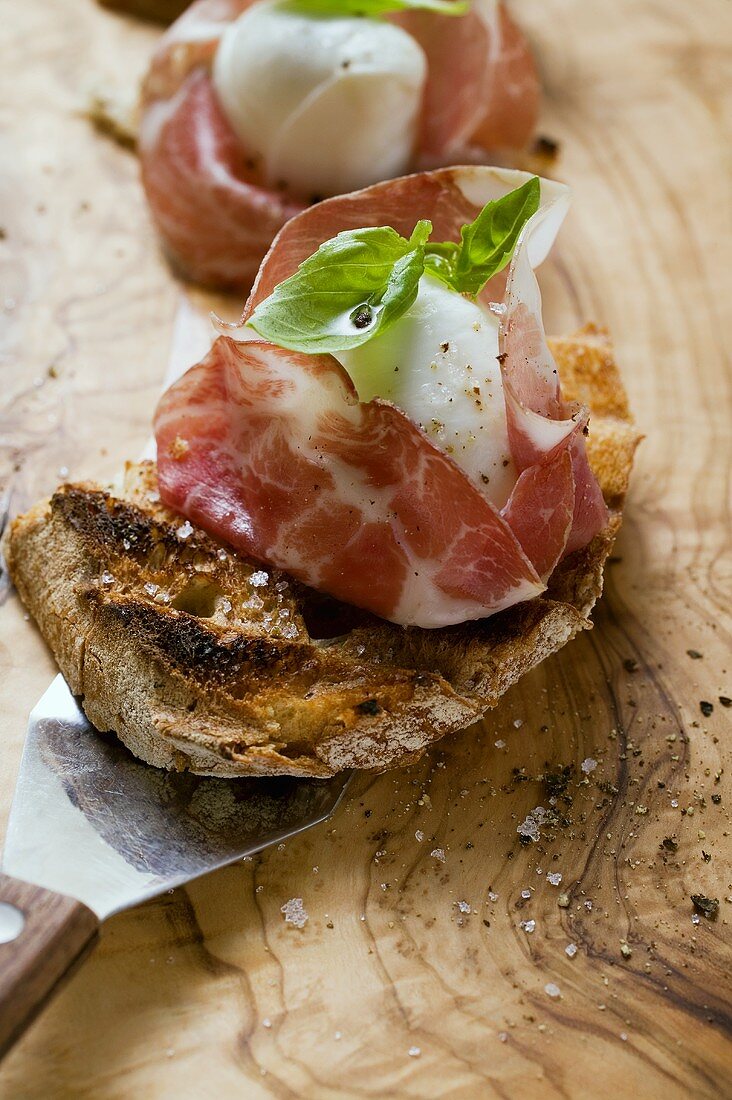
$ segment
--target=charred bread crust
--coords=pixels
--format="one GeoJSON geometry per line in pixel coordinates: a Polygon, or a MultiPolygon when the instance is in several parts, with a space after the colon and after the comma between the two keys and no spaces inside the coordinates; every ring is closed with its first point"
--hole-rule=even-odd
{"type": "Polygon", "coordinates": [[[179,17],[188,5],[191,0],[99,0],[100,5],[111,10],[144,19],[164,24],[169,24],[179,17]]]}
{"type": "Polygon", "coordinates": [[[221,776],[289,774],[322,778],[349,767],[380,769],[411,762],[434,740],[469,725],[487,711],[520,676],[590,625],[589,614],[601,591],[603,566],[616,534],[638,437],[606,335],[591,326],[573,337],[552,341],[566,397],[585,401],[593,411],[589,455],[611,511],[609,529],[559,566],[545,595],[485,620],[437,630],[399,627],[316,594],[281,573],[232,552],[160,504],[153,464],[129,465],[121,492],[106,491],[94,485],[66,485],[14,523],[7,547],[8,566],[18,590],[91,721],[102,731],[113,730],[135,755],[155,766],[221,776]]]}

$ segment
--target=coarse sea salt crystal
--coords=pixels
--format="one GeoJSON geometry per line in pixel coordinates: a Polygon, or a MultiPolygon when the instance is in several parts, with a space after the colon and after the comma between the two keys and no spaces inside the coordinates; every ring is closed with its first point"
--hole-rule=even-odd
{"type": "Polygon", "coordinates": [[[437,860],[442,863],[446,863],[446,858],[444,849],[440,848],[436,848],[431,851],[430,855],[437,860]]]}
{"type": "Polygon", "coordinates": [[[424,838],[424,834],[422,830],[418,829],[415,832],[415,837],[418,842],[422,842],[424,838]]]}
{"type": "Polygon", "coordinates": [[[488,895],[490,901],[493,902],[497,901],[499,896],[498,893],[489,890],[488,895]]]}
{"type": "Polygon", "coordinates": [[[531,898],[531,892],[529,889],[525,889],[521,891],[521,898],[527,900],[531,898]]]}
{"type": "Polygon", "coordinates": [[[184,540],[188,539],[193,534],[194,528],[187,519],[177,530],[176,533],[179,539],[184,540]]]}
{"type": "Polygon", "coordinates": [[[527,920],[520,921],[520,927],[526,932],[524,933],[530,934],[534,932],[536,925],[535,920],[531,919],[527,920]]]}
{"type": "Polygon", "coordinates": [[[498,739],[500,740],[496,740],[494,744],[497,749],[502,749],[506,747],[506,741],[502,739],[498,739]]]}
{"type": "Polygon", "coordinates": [[[558,872],[548,872],[546,876],[548,882],[553,886],[557,886],[561,883],[562,879],[562,874],[558,872]]]}
{"type": "Polygon", "coordinates": [[[597,761],[590,757],[584,759],[581,763],[581,769],[584,774],[589,774],[597,768],[597,761]]]}
{"type": "Polygon", "coordinates": [[[522,727],[523,723],[523,719],[518,718],[513,721],[513,724],[514,728],[518,729],[522,727]]]}
{"type": "Polygon", "coordinates": [[[146,582],[143,587],[144,592],[151,597],[156,595],[160,586],[152,582],[146,582]]]}
{"type": "Polygon", "coordinates": [[[417,1046],[411,1046],[408,1051],[409,1057],[415,1058],[421,1056],[421,1049],[417,1046]]]}
{"type": "Polygon", "coordinates": [[[102,584],[107,585],[112,584],[114,580],[113,575],[109,571],[105,570],[101,575],[100,579],[102,584]]]}
{"type": "Polygon", "coordinates": [[[286,922],[292,924],[298,928],[303,928],[308,920],[308,915],[304,907],[302,898],[297,897],[289,900],[281,907],[281,911],[284,915],[286,922]]]}
{"type": "Polygon", "coordinates": [[[521,824],[517,826],[516,832],[520,835],[526,837],[535,842],[539,841],[540,835],[540,827],[546,817],[546,809],[542,806],[537,806],[529,813],[521,824]]]}
{"type": "Polygon", "coordinates": [[[545,992],[549,997],[553,999],[557,999],[561,997],[561,991],[559,986],[552,982],[548,982],[544,987],[545,992]]]}
{"type": "Polygon", "coordinates": [[[457,901],[457,907],[461,913],[471,913],[471,906],[469,902],[463,901],[457,901]]]}
{"type": "Polygon", "coordinates": [[[254,587],[261,587],[267,585],[269,580],[269,576],[267,572],[263,570],[259,570],[252,573],[249,578],[249,584],[254,587]]]}
{"type": "Polygon", "coordinates": [[[565,948],[565,954],[570,958],[574,958],[578,951],[577,945],[573,943],[569,943],[565,948]]]}

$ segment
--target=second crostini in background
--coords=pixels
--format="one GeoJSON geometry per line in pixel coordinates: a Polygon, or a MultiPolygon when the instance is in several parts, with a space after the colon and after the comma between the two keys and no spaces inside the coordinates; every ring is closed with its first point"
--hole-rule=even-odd
{"type": "Polygon", "coordinates": [[[248,290],[266,250],[283,223],[314,201],[419,169],[466,163],[520,163],[534,137],[541,93],[530,46],[499,0],[334,0],[197,0],[163,36],[144,84],[139,145],[145,189],[157,229],[175,269],[194,282],[224,289],[248,290]]]}

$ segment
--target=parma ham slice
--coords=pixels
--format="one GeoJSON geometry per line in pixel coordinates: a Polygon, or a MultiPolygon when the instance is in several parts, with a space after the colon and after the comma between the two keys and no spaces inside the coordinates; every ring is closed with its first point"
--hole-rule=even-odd
{"type": "Polygon", "coordinates": [[[431,627],[481,617],[539,593],[544,588],[508,523],[450,460],[398,409],[380,400],[360,404],[345,370],[330,356],[302,356],[263,342],[236,343],[221,336],[205,359],[164,396],[156,418],[160,491],[164,501],[215,535],[269,564],[281,567],[311,586],[397,622],[431,627]]]}
{"type": "Polygon", "coordinates": [[[209,75],[199,69],[191,71],[174,97],[149,116],[141,145],[142,175],[146,193],[171,261],[181,272],[206,285],[229,287],[250,285],[274,236],[285,222],[303,208],[303,204],[291,201],[260,186],[245,154],[218,105],[209,75]]]}
{"type": "MultiPolygon", "coordinates": [[[[248,291],[261,260],[279,228],[310,201],[303,196],[266,188],[256,165],[233,130],[217,100],[210,74],[218,43],[225,30],[253,0],[197,0],[163,36],[143,86],[140,148],[143,182],[155,222],[171,260],[183,276],[205,284],[248,291]]],[[[428,63],[419,143],[414,156],[414,167],[493,160],[505,149],[523,148],[533,133],[538,108],[539,88],[533,60],[525,39],[497,0],[476,0],[465,16],[449,17],[425,10],[391,17],[414,36],[425,52],[428,63]]]]}
{"type": "MultiPolygon", "coordinates": [[[[586,545],[608,522],[608,512],[599,485],[590,468],[583,437],[588,430],[588,409],[562,401],[558,369],[547,344],[542,318],[539,290],[525,239],[519,242],[511,265],[506,291],[506,309],[500,335],[500,357],[512,458],[520,471],[529,471],[538,463],[550,462],[564,452],[570,455],[574,485],[573,517],[566,544],[567,553],[586,545]]],[[[532,219],[536,230],[552,211],[545,205],[532,219]]],[[[524,232],[524,237],[532,231],[531,221],[524,232]]]]}
{"type": "Polygon", "coordinates": [[[542,581],[546,581],[558,563],[566,547],[573,523],[575,496],[575,485],[571,455],[566,447],[552,458],[529,467],[520,474],[510,498],[502,513],[542,581]]]}
{"type": "MultiPolygon", "coordinates": [[[[265,563],[282,568],[313,587],[400,624],[433,628],[484,617],[540,593],[561,556],[588,543],[607,523],[605,505],[584,451],[587,411],[563,403],[556,367],[546,344],[533,265],[545,257],[567,207],[566,187],[542,182],[542,205],[523,230],[509,273],[500,339],[509,441],[519,476],[501,513],[465,472],[398,408],[380,399],[361,403],[345,370],[330,355],[306,356],[260,341],[251,329],[231,326],[233,338],[219,337],[208,356],[163,395],[156,417],[160,490],[163,501],[211,533],[265,563]]],[[[357,194],[327,201],[299,215],[281,231],[259,274],[244,316],[322,242],[348,226],[379,223],[408,233],[417,217],[431,217],[441,235],[457,239],[460,226],[491,198],[514,188],[521,175],[477,168],[444,170],[378,185],[357,194]]]]}
{"type": "Polygon", "coordinates": [[[392,17],[420,43],[428,59],[428,75],[423,104],[420,161],[427,168],[462,161],[468,148],[498,157],[505,151],[527,147],[535,131],[540,101],[540,86],[534,58],[523,34],[497,0],[473,0],[470,11],[461,18],[441,19],[426,11],[412,11],[392,17]]]}

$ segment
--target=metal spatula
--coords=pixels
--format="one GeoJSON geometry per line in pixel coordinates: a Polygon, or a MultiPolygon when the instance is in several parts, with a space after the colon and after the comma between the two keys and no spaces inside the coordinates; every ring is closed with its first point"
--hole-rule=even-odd
{"type": "Polygon", "coordinates": [[[95,943],[100,923],[109,916],[295,834],[329,817],[346,787],[347,775],[328,780],[199,778],[186,773],[167,773],[138,762],[118,741],[101,736],[90,725],[59,675],[32,712],[11,812],[0,877],[0,1056],[18,1038],[64,977],[95,943]]]}
{"type": "MultiPolygon", "coordinates": [[[[8,829],[0,877],[0,1057],[17,1039],[61,981],[94,944],[101,921],[115,913],[282,840],[329,817],[348,782],[344,775],[330,780],[223,780],[163,772],[136,761],[116,740],[104,739],[90,726],[60,675],[32,711],[8,829]]],[[[208,351],[212,330],[208,319],[184,297],[179,304],[165,386],[208,351]]],[[[145,457],[155,457],[152,443],[145,457]]]]}

